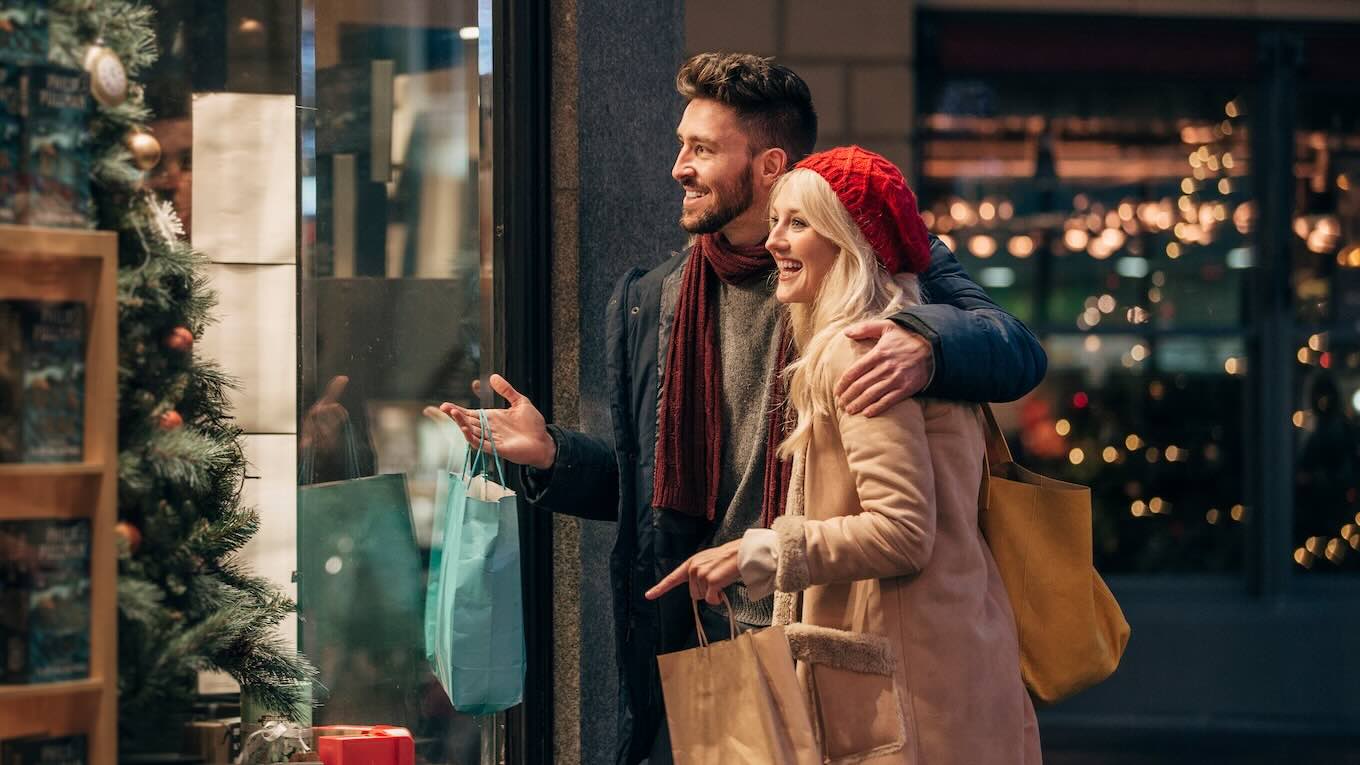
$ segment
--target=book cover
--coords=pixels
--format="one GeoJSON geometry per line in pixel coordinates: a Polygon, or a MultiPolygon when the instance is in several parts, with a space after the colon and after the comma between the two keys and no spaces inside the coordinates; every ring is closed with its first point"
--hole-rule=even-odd
{"type": "Polygon", "coordinates": [[[88,760],[88,744],[86,735],[79,734],[70,736],[50,737],[27,737],[7,740],[0,743],[0,765],[85,765],[88,760]]]}
{"type": "Polygon", "coordinates": [[[27,644],[28,590],[27,535],[24,527],[13,524],[0,524],[0,684],[27,683],[28,655],[27,644]]]}
{"type": "Polygon", "coordinates": [[[79,462],[83,456],[86,325],[85,304],[78,302],[33,302],[28,303],[23,348],[23,372],[20,409],[22,456],[23,462],[79,462]]]}
{"type": "Polygon", "coordinates": [[[5,658],[3,683],[34,683],[76,679],[88,676],[90,632],[90,525],[88,519],[0,521],[0,550],[5,554],[0,566],[0,602],[5,606],[0,619],[0,634],[4,636],[5,658]]]}
{"type": "Polygon", "coordinates": [[[22,153],[22,120],[23,104],[22,71],[18,66],[0,63],[0,223],[15,223],[20,216],[19,201],[23,198],[22,153]]]}
{"type": "Polygon", "coordinates": [[[22,457],[20,418],[19,414],[22,397],[22,359],[23,315],[21,304],[13,301],[0,301],[0,463],[21,461],[22,457]]]}
{"type": "Polygon", "coordinates": [[[92,164],[88,120],[91,113],[88,75],[82,72],[54,67],[30,67],[27,71],[27,90],[24,149],[24,173],[27,189],[27,206],[19,222],[31,225],[86,228],[93,226],[93,205],[90,183],[92,164]]]}
{"type": "Polygon", "coordinates": [[[90,524],[88,519],[30,521],[30,538],[32,545],[32,580],[29,596],[28,635],[28,682],[48,682],[88,677],[91,615],[90,580],[90,524]]]}
{"type": "Polygon", "coordinates": [[[48,9],[46,0],[6,0],[0,7],[0,61],[21,64],[38,64],[47,60],[49,47],[48,9]]]}

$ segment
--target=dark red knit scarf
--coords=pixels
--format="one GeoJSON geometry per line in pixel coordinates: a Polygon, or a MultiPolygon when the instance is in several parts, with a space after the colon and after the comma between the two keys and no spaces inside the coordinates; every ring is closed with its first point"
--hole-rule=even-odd
{"type": "MultiPolygon", "coordinates": [[[[732,285],[773,272],[774,262],[762,244],[739,248],[731,246],[719,234],[702,235],[693,246],[682,280],[666,362],[659,412],[653,506],[713,520],[715,516],[722,444],[721,399],[722,385],[714,277],[732,285]]],[[[781,320],[779,350],[769,383],[771,410],[768,415],[764,487],[761,524],[767,527],[783,512],[790,472],[790,463],[778,461],[775,450],[786,434],[785,393],[780,371],[785,367],[789,336],[785,320],[781,320]]]]}

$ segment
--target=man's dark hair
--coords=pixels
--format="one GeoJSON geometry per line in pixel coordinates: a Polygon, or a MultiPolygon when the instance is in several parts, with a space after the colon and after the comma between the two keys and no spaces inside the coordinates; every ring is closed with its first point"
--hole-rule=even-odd
{"type": "Polygon", "coordinates": [[[710,53],[695,54],[680,68],[676,78],[676,90],[688,101],[699,99],[713,100],[733,108],[741,120],[752,143],[752,153],[776,147],[786,151],[790,167],[813,151],[817,138],[817,119],[808,87],[801,77],[786,67],[772,63],[771,59],[748,54],[710,53]]]}

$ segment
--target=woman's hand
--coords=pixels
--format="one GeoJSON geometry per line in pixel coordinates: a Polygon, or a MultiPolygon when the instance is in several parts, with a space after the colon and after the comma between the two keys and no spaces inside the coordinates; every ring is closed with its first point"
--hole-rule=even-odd
{"type": "Polygon", "coordinates": [[[647,599],[654,600],[688,580],[691,598],[705,601],[713,605],[719,605],[724,587],[740,580],[738,558],[742,540],[740,538],[720,546],[701,551],[687,560],[644,594],[647,599]]]}

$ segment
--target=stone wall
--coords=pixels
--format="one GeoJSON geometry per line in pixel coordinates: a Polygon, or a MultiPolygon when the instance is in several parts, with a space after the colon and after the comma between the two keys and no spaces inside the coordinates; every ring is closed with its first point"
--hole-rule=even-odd
{"type": "Polygon", "coordinates": [[[881,153],[907,171],[912,164],[911,134],[915,108],[913,63],[915,3],[910,0],[844,0],[832,3],[815,0],[756,0],[734,3],[723,0],[687,0],[685,50],[690,54],[706,51],[747,52],[770,56],[798,72],[809,85],[819,117],[819,149],[852,142],[881,153]]]}

